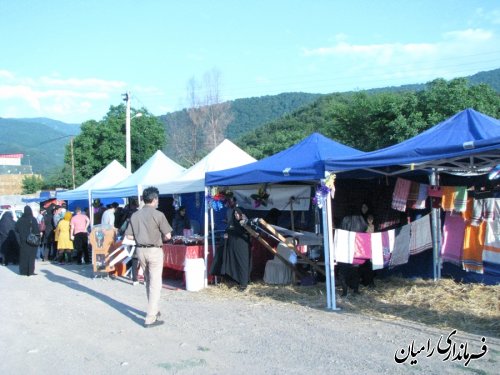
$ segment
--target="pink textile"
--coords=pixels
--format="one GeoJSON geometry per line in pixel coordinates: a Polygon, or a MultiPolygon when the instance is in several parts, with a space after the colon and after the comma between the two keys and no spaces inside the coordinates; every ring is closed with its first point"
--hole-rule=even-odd
{"type": "Polygon", "coordinates": [[[466,223],[462,215],[456,213],[446,212],[443,230],[443,243],[441,251],[441,255],[444,262],[449,262],[457,265],[461,265],[465,230],[466,223]]]}
{"type": "Polygon", "coordinates": [[[400,178],[397,178],[396,184],[394,189],[391,207],[396,210],[402,212],[406,211],[406,206],[411,186],[411,181],[400,178]]]}
{"type": "Polygon", "coordinates": [[[355,244],[355,248],[353,264],[363,264],[366,260],[371,259],[372,253],[371,233],[356,233],[355,244]]]}

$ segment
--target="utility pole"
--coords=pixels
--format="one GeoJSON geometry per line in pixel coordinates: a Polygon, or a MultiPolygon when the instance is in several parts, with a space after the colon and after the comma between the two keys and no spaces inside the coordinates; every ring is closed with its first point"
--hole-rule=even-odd
{"type": "Polygon", "coordinates": [[[126,92],[128,93],[123,94],[126,105],[126,151],[125,149],[126,155],[126,168],[129,173],[131,173],[131,123],[130,110],[131,106],[130,101],[130,92],[126,92]]]}
{"type": "Polygon", "coordinates": [[[75,189],[75,171],[74,154],[73,141],[73,137],[71,137],[70,142],[71,153],[72,171],[72,177],[73,189],[75,189]]]}

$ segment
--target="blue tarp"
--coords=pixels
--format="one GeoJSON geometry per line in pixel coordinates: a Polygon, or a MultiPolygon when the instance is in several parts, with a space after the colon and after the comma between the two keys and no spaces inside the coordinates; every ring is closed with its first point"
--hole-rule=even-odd
{"type": "Polygon", "coordinates": [[[500,160],[500,120],[491,117],[471,109],[466,109],[444,121],[410,139],[389,147],[349,158],[333,158],[326,161],[327,170],[335,172],[363,169],[408,165],[428,162],[432,162],[432,166],[455,167],[459,158],[464,157],[474,156],[476,167],[491,167],[500,160]],[[488,152],[490,161],[480,161],[480,155],[488,152]],[[496,154],[495,161],[491,161],[491,153],[496,154]],[[451,164],[450,159],[454,159],[451,164]]]}
{"type": "Polygon", "coordinates": [[[329,159],[333,160],[346,157],[363,154],[363,152],[336,142],[318,133],[314,133],[295,145],[287,149],[276,154],[255,162],[243,166],[220,171],[208,172],[205,175],[205,186],[223,186],[294,181],[307,181],[318,180],[325,177],[325,160],[329,159]]]}

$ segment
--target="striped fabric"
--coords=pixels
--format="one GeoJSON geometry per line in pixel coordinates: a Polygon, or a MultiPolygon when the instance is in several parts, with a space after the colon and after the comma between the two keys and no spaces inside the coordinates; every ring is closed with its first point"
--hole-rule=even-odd
{"type": "Polygon", "coordinates": [[[417,199],[413,208],[418,209],[425,209],[426,207],[426,202],[428,195],[428,188],[429,186],[425,184],[420,184],[419,187],[419,191],[417,197],[417,199]]]}
{"type": "Polygon", "coordinates": [[[443,186],[442,188],[441,186],[442,194],[442,200],[441,205],[443,210],[446,211],[453,211],[454,209],[454,204],[456,192],[456,190],[454,186],[443,186]]]}
{"type": "Polygon", "coordinates": [[[466,210],[467,204],[467,187],[463,186],[459,186],[454,190],[456,190],[454,200],[454,210],[457,212],[463,212],[466,210]]]}
{"type": "Polygon", "coordinates": [[[441,254],[443,262],[448,262],[460,266],[462,261],[462,255],[463,249],[465,228],[466,224],[464,219],[461,214],[457,213],[446,212],[443,229],[443,242],[441,250],[441,254]]]}
{"type": "Polygon", "coordinates": [[[410,223],[410,255],[418,254],[422,252],[427,249],[432,248],[432,241],[431,226],[430,215],[429,214],[410,223]]]}
{"type": "Polygon", "coordinates": [[[394,249],[390,258],[389,267],[393,267],[407,263],[410,255],[409,244],[410,246],[410,225],[408,224],[395,230],[395,236],[394,249]]]}
{"type": "Polygon", "coordinates": [[[409,193],[411,186],[411,181],[400,178],[397,178],[396,184],[394,189],[392,202],[391,207],[395,210],[403,212],[406,211],[406,207],[409,193]]]}
{"type": "Polygon", "coordinates": [[[335,229],[334,234],[334,244],[333,242],[335,262],[348,263],[352,264],[353,262],[355,247],[356,232],[350,232],[345,230],[339,229],[335,229]]]}
{"type": "Polygon", "coordinates": [[[473,208],[476,209],[476,200],[469,197],[466,210],[464,213],[464,217],[467,223],[464,236],[463,253],[462,265],[463,269],[469,272],[483,273],[483,269],[482,254],[484,246],[485,230],[486,222],[484,221],[479,225],[474,225],[470,219],[473,214],[473,208]]]}

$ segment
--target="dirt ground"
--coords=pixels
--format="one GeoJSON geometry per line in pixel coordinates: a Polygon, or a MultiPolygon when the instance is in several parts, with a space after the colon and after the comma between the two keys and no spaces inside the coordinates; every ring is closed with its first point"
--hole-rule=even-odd
{"type": "Polygon", "coordinates": [[[37,262],[35,277],[19,276],[17,266],[0,267],[0,314],[2,321],[0,328],[0,374],[287,374],[360,374],[497,374],[500,358],[500,339],[472,334],[458,331],[452,338],[453,343],[445,353],[431,352],[443,335],[441,349],[452,332],[403,320],[388,320],[342,311],[326,311],[326,301],[312,307],[270,298],[257,298],[246,292],[220,293],[214,285],[197,292],[187,292],[180,284],[165,280],[160,306],[165,325],[146,329],[142,326],[146,304],[144,285],[133,286],[127,279],[94,278],[91,266],[66,266],[37,262]],[[467,344],[466,352],[478,356],[483,344],[487,353],[465,365],[465,360],[459,358],[460,344],[467,344]],[[395,362],[396,353],[401,357],[410,350],[413,342],[414,354],[400,363],[395,362]],[[423,345],[426,349],[417,353],[423,345]]]}

